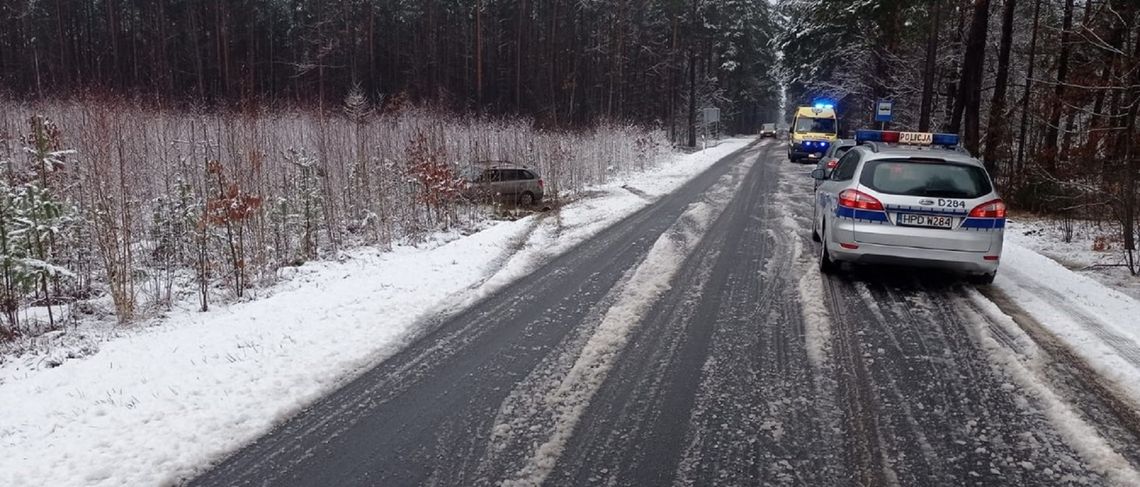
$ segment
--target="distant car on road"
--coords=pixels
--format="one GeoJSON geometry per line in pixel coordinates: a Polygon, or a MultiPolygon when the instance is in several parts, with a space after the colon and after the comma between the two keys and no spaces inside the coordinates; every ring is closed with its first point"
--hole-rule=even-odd
{"type": "Polygon", "coordinates": [[[777,131],[775,123],[766,123],[762,125],[760,133],[760,137],[773,137],[773,138],[777,136],[777,131]]]}
{"type": "Polygon", "coordinates": [[[857,145],[841,157],[836,168],[828,175],[824,169],[814,169],[811,176],[821,183],[815,191],[813,238],[822,242],[819,263],[822,273],[833,273],[841,262],[868,264],[902,264],[941,268],[966,273],[973,282],[988,284],[994,281],[1002,252],[1007,207],[995,191],[991,178],[979,161],[957,147],[958,135],[860,130],[856,134],[857,145]]]}
{"type": "Polygon", "coordinates": [[[515,203],[521,206],[531,206],[541,201],[544,196],[544,181],[539,173],[535,169],[503,162],[493,161],[478,163],[483,167],[470,177],[466,188],[465,195],[472,200],[498,202],[515,203]]]}
{"type": "MultiPolygon", "coordinates": [[[[856,146],[856,141],[852,139],[840,139],[830,146],[820,159],[816,168],[824,170],[824,174],[825,178],[830,176],[831,171],[837,166],[839,160],[847,151],[856,146]]],[[[816,179],[815,186],[817,189],[821,180],[816,179]]]]}

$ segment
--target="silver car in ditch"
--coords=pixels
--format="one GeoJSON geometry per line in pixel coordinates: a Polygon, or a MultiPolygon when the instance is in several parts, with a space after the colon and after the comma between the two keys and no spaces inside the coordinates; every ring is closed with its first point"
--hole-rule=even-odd
{"type": "Polygon", "coordinates": [[[845,154],[831,173],[817,168],[811,175],[820,182],[815,191],[813,238],[822,242],[819,260],[821,272],[834,272],[842,262],[865,264],[899,264],[941,268],[967,274],[972,281],[983,284],[992,283],[1000,262],[1006,218],[1006,206],[995,191],[991,178],[979,161],[957,147],[957,135],[898,132],[860,131],[856,137],[859,145],[845,154]]]}
{"type": "Polygon", "coordinates": [[[540,174],[533,168],[495,161],[477,163],[482,167],[469,176],[464,194],[471,200],[486,202],[515,204],[525,207],[529,207],[541,202],[544,196],[545,184],[540,174]]]}

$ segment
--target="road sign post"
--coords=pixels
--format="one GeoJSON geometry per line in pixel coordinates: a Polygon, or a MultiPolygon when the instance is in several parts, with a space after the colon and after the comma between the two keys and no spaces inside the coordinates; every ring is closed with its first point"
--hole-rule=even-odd
{"type": "Polygon", "coordinates": [[[715,138],[719,138],[720,109],[715,107],[707,107],[701,109],[701,120],[705,135],[708,135],[712,124],[716,124],[715,129],[713,133],[715,138]]]}
{"type": "Polygon", "coordinates": [[[880,129],[885,131],[886,123],[891,122],[893,118],[892,112],[893,106],[893,102],[889,100],[880,100],[876,102],[875,116],[875,120],[881,123],[880,129]]]}

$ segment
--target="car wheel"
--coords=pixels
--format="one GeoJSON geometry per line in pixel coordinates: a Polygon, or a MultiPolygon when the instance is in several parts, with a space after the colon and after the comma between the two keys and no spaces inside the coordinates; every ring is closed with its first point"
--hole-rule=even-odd
{"type": "Polygon", "coordinates": [[[996,277],[996,272],[990,273],[977,275],[973,275],[969,277],[969,281],[973,284],[980,285],[989,285],[993,283],[996,277]]]}
{"type": "Polygon", "coordinates": [[[534,205],[535,201],[535,197],[533,193],[529,192],[524,192],[519,196],[518,203],[521,206],[528,207],[534,205]]]}
{"type": "Polygon", "coordinates": [[[822,240],[816,228],[816,219],[818,215],[818,206],[814,205],[813,206],[812,231],[811,237],[814,242],[821,242],[822,240]]]}
{"type": "Polygon", "coordinates": [[[821,239],[821,250],[819,258],[819,269],[822,274],[834,274],[837,268],[837,264],[833,261],[828,249],[826,234],[826,227],[821,239]]]}

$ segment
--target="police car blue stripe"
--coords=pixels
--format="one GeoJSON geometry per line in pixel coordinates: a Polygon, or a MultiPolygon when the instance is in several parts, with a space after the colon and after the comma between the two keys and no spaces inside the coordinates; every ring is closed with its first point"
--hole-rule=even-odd
{"type": "Polygon", "coordinates": [[[1000,229],[1005,227],[1005,219],[1003,218],[998,219],[992,218],[966,218],[962,225],[962,228],[983,229],[1000,229]]]}
{"type": "Polygon", "coordinates": [[[858,220],[863,220],[884,222],[888,221],[886,213],[881,211],[875,211],[861,210],[843,207],[838,207],[836,210],[836,215],[841,218],[846,218],[858,220]]]}

